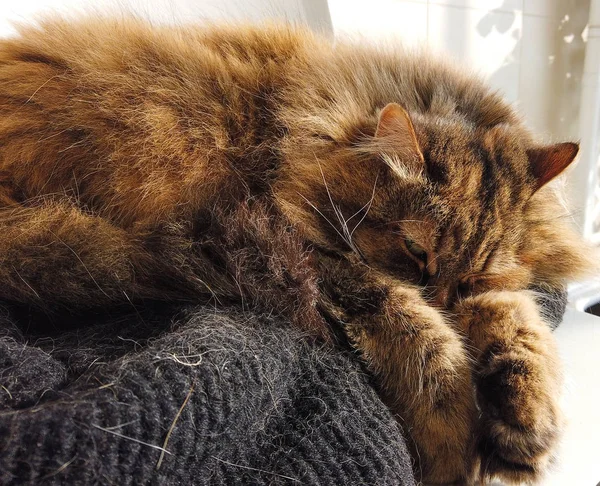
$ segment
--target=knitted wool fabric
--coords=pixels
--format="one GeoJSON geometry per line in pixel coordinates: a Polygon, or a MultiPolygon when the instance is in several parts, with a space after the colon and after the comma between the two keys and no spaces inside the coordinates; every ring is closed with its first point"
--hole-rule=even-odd
{"type": "MultiPolygon", "coordinates": [[[[172,309],[147,306],[143,311],[84,317],[82,322],[44,324],[42,333],[35,317],[18,315],[19,326],[6,314],[0,318],[0,485],[44,484],[134,484],[231,485],[236,484],[415,485],[400,426],[380,400],[355,356],[348,352],[317,345],[285,321],[232,309],[194,308],[175,313],[172,309]]],[[[561,320],[566,300],[565,292],[537,289],[538,298],[553,328],[561,320]]]]}
{"type": "Polygon", "coordinates": [[[50,338],[28,338],[6,318],[0,325],[0,484],[168,484],[229,485],[237,484],[414,485],[411,463],[402,438],[400,427],[380,400],[352,354],[313,344],[296,330],[276,319],[234,311],[203,308],[185,312],[174,320],[165,315],[108,318],[50,338]]]}

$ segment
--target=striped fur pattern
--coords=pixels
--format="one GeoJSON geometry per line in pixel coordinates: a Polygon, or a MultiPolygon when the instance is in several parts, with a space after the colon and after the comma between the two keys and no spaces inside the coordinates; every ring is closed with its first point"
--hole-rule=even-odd
{"type": "Polygon", "coordinates": [[[77,22],[51,20],[0,43],[0,298],[37,307],[49,313],[77,312],[107,305],[138,304],[146,299],[240,304],[287,316],[322,340],[332,342],[332,327],[342,329],[377,381],[383,397],[406,426],[421,479],[431,483],[470,482],[498,477],[510,482],[538,481],[551,461],[560,432],[559,394],[560,376],[554,341],[527,288],[538,286],[558,287],[590,270],[589,254],[561,216],[564,211],[548,182],[573,161],[576,144],[539,145],[507,104],[477,79],[426,55],[325,41],[301,29],[277,26],[152,27],[141,21],[91,18],[77,22]]]}

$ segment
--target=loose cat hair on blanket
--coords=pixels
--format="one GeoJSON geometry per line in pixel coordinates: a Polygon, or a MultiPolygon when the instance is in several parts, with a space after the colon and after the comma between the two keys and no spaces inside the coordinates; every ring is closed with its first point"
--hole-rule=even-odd
{"type": "Polygon", "coordinates": [[[438,483],[484,481],[497,476],[509,482],[539,480],[553,457],[560,431],[558,403],[561,382],[555,343],[528,288],[558,288],[590,271],[589,252],[563,219],[564,211],[549,182],[573,161],[579,148],[575,143],[538,144],[506,103],[477,79],[426,55],[338,42],[334,45],[302,29],[285,26],[151,26],[139,20],[89,18],[76,22],[48,20],[0,43],[0,298],[52,312],[74,312],[147,299],[241,304],[286,316],[318,338],[331,342],[333,329],[342,329],[376,380],[383,399],[404,423],[423,481],[438,483]]]}

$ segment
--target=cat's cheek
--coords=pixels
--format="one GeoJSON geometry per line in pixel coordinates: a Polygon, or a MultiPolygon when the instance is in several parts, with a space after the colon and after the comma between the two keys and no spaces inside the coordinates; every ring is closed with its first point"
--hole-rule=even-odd
{"type": "Polygon", "coordinates": [[[422,279],[422,274],[415,262],[403,255],[400,249],[396,251],[383,251],[373,257],[373,265],[387,274],[396,278],[401,281],[418,285],[422,279]]]}

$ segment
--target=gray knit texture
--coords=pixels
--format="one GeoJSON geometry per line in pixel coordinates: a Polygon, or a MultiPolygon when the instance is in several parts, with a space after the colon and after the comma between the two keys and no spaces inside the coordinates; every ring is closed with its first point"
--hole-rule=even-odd
{"type": "Polygon", "coordinates": [[[358,360],[351,353],[315,343],[281,320],[227,309],[218,311],[207,307],[171,314],[129,315],[92,318],[68,331],[35,331],[5,316],[0,323],[0,484],[161,484],[235,485],[240,484],[415,485],[400,426],[380,400],[358,360]]]}
{"type": "MultiPolygon", "coordinates": [[[[410,459],[398,424],[379,398],[356,356],[346,350],[320,345],[284,320],[231,309],[198,308],[176,309],[146,305],[134,312],[117,310],[59,321],[12,310],[0,315],[0,485],[46,484],[86,485],[91,484],[229,485],[296,484],[325,485],[414,485],[410,459]]],[[[536,288],[536,296],[550,325],[554,328],[563,316],[566,300],[565,289],[536,288]]]]}

